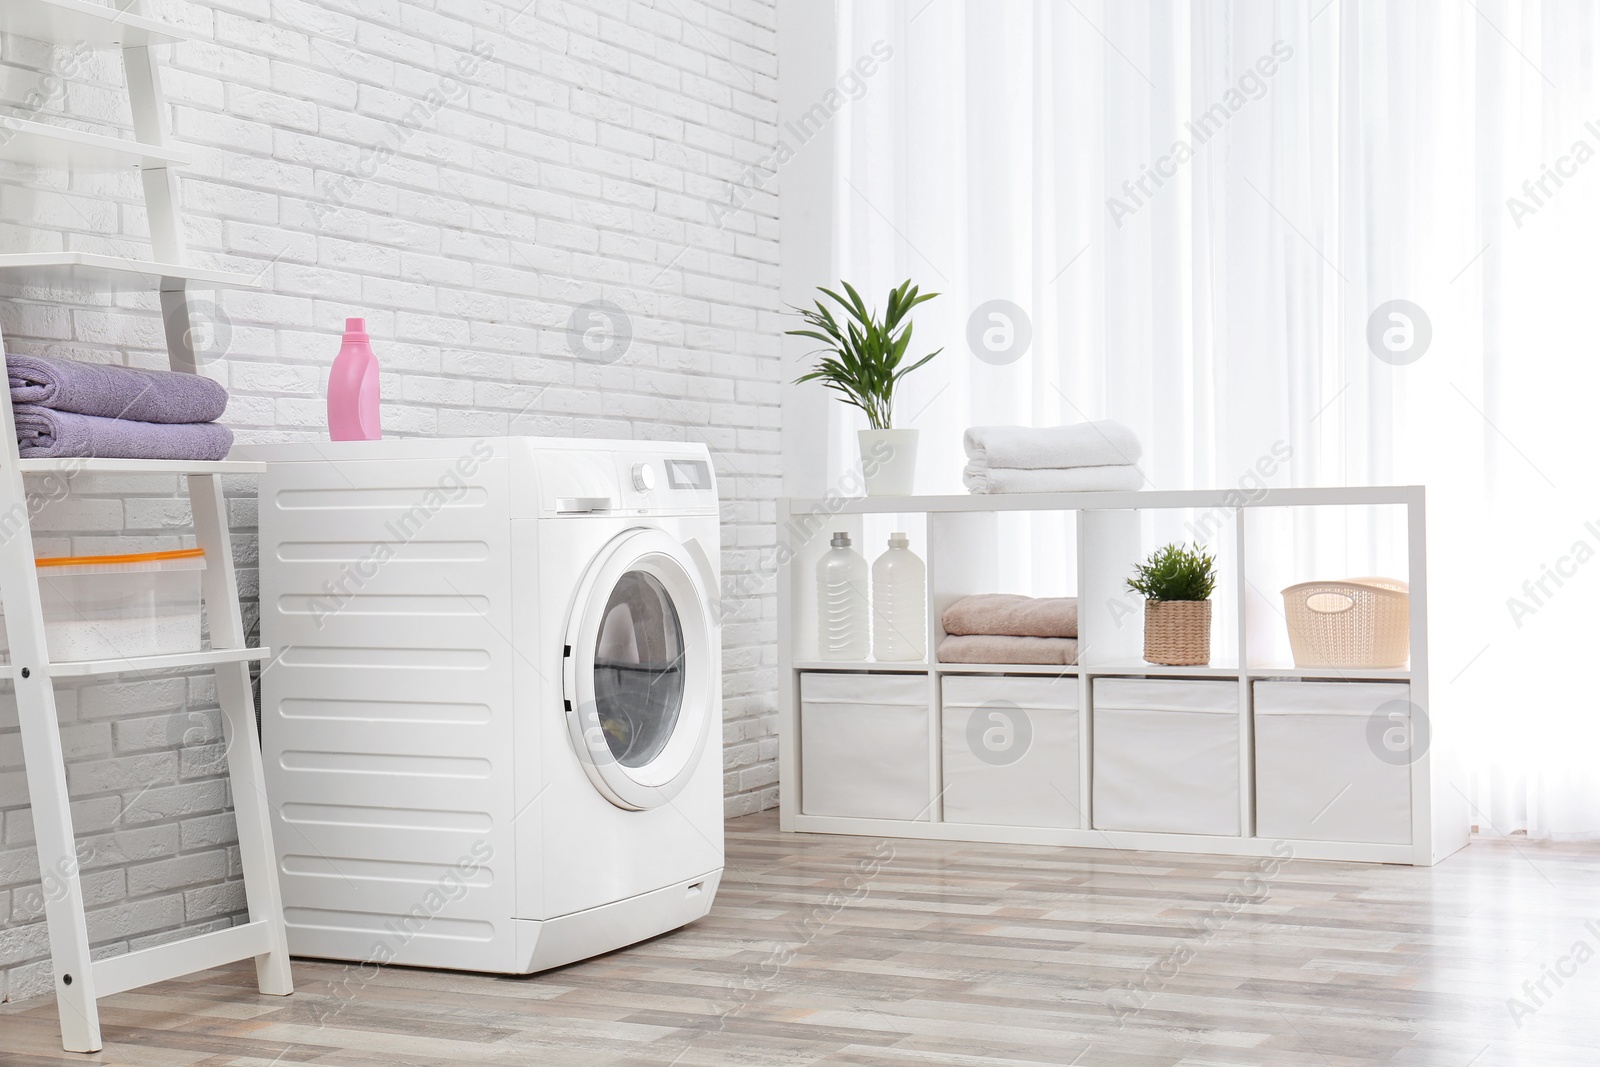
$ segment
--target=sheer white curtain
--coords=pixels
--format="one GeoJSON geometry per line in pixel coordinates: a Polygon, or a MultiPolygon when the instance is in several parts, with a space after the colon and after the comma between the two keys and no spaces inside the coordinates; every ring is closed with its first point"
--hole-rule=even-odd
{"type": "MultiPolygon", "coordinates": [[[[984,423],[1046,424],[1112,417],[1133,426],[1145,444],[1144,472],[1154,488],[1233,487],[1265,456],[1292,452],[1272,481],[1298,485],[1424,483],[1428,486],[1436,725],[1471,759],[1465,782],[1484,831],[1558,837],[1600,834],[1600,713],[1587,670],[1600,629],[1600,501],[1593,443],[1600,372],[1593,354],[1600,288],[1600,142],[1600,15],[1587,3],[1139,2],[1127,0],[842,0],[840,58],[846,64],[882,40],[895,50],[836,123],[838,273],[877,297],[905,276],[944,295],[918,313],[918,340],[949,351],[907,382],[897,409],[901,424],[924,428],[920,491],[961,491],[959,427],[984,423]],[[1367,342],[1368,316],[1393,298],[1415,302],[1431,321],[1432,343],[1409,365],[1377,358],[1367,342]],[[1023,309],[1032,341],[1020,359],[977,358],[965,340],[973,310],[999,299],[1023,309]]],[[[1384,555],[1384,530],[1304,531],[1311,558],[1354,556],[1384,555]]],[[[850,413],[838,407],[832,437],[838,466],[854,455],[850,413]]]]}

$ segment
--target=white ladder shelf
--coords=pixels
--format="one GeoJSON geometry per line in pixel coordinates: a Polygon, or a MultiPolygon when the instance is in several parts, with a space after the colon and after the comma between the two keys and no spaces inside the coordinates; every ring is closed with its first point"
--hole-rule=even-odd
{"type": "MultiPolygon", "coordinates": [[[[14,682],[38,854],[63,1044],[68,1052],[101,1050],[98,998],[239,960],[255,959],[259,989],[263,994],[288,995],[292,984],[248,664],[267,655],[265,649],[247,647],[236,584],[221,475],[259,470],[259,465],[234,461],[182,463],[93,459],[52,461],[20,460],[9,394],[0,408],[0,507],[6,526],[0,540],[0,588],[13,662],[0,673],[14,682]],[[216,670],[249,920],[238,926],[98,960],[91,957],[54,691],[56,678],[205,665],[216,670]],[[49,663],[23,475],[43,472],[180,474],[186,476],[197,543],[209,559],[203,585],[212,649],[194,654],[58,664],[49,663]]],[[[136,139],[88,135],[38,122],[4,120],[13,137],[0,139],[0,159],[88,170],[140,166],[151,229],[151,261],[70,252],[0,255],[0,285],[11,291],[80,288],[159,291],[171,368],[197,374],[188,295],[189,287],[252,286],[246,277],[187,267],[176,179],[169,170],[185,157],[168,146],[155,47],[183,39],[185,34],[139,15],[83,0],[2,0],[0,31],[69,46],[122,49],[136,139]]]]}

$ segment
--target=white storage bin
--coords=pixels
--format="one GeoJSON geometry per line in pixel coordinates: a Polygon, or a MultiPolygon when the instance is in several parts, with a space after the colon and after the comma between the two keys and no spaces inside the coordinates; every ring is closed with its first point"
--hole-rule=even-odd
{"type": "Polygon", "coordinates": [[[930,785],[929,678],[920,674],[834,673],[808,672],[801,675],[801,810],[804,814],[904,820],[929,820],[934,795],[930,785]]]}
{"type": "Polygon", "coordinates": [[[1093,825],[1097,829],[1236,836],[1240,834],[1239,686],[1229,681],[1096,679],[1093,691],[1093,825]]]}
{"type": "Polygon", "coordinates": [[[1400,729],[1413,738],[1408,685],[1384,683],[1265,681],[1254,683],[1257,837],[1280,839],[1405,844],[1411,842],[1411,780],[1406,751],[1393,752],[1384,747],[1384,734],[1400,729]]]}
{"type": "Polygon", "coordinates": [[[1078,681],[1076,677],[945,677],[942,681],[943,819],[951,823],[1080,828],[1078,681]]]}
{"type": "MultiPolygon", "coordinates": [[[[53,662],[117,659],[198,651],[202,647],[201,584],[206,562],[202,549],[125,555],[46,558],[36,561],[48,654],[53,662]]],[[[10,656],[9,625],[1,648],[10,656]]]]}

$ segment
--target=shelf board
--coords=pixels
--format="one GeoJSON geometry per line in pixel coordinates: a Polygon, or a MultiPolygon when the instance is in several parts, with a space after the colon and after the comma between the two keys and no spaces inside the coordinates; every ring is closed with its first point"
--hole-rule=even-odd
{"type": "Polygon", "coordinates": [[[1412,845],[1290,840],[1286,842],[1264,837],[1102,830],[1085,827],[1045,827],[960,823],[925,819],[912,821],[798,814],[793,815],[793,829],[800,832],[881,837],[1115,849],[1125,857],[1128,851],[1151,853],[1182,853],[1250,857],[1280,855],[1284,844],[1291,845],[1294,859],[1388,863],[1412,865],[1418,863],[1412,845]]]}
{"type": "Polygon", "coordinates": [[[148,671],[196,666],[211,666],[264,659],[270,655],[270,649],[254,648],[207,650],[175,654],[119,659],[80,661],[53,663],[48,667],[53,678],[74,677],[148,671]]]}
{"type": "Polygon", "coordinates": [[[1335,681],[1378,680],[1409,680],[1413,674],[1409,668],[1308,668],[1286,667],[1249,667],[1246,672],[1251,680],[1290,679],[1319,679],[1335,681]]]}
{"type": "Polygon", "coordinates": [[[940,674],[1018,674],[1054,676],[1076,676],[1080,670],[1077,665],[1018,663],[1007,664],[989,663],[941,663],[934,664],[934,669],[940,674]]]}
{"type": "Polygon", "coordinates": [[[929,664],[925,662],[834,661],[830,660],[797,660],[792,665],[795,669],[802,670],[872,672],[929,673],[929,664]]]}
{"type": "Polygon", "coordinates": [[[129,168],[156,168],[188,165],[192,159],[169,148],[143,144],[137,141],[17,118],[0,117],[0,160],[34,166],[84,172],[121,170],[129,168]]]}
{"type": "Polygon", "coordinates": [[[1173,666],[1152,664],[1140,660],[1082,665],[1082,671],[1091,676],[1116,676],[1139,675],[1155,677],[1178,677],[1215,678],[1237,680],[1242,670],[1236,665],[1173,666]]]}
{"type": "Polygon", "coordinates": [[[791,516],[817,511],[827,514],[907,514],[952,512],[1049,511],[1288,507],[1293,506],[1340,506],[1404,504],[1422,500],[1423,489],[1419,486],[1375,486],[1369,487],[1271,488],[1244,500],[1239,490],[1148,490],[1062,493],[898,496],[875,496],[850,499],[845,501],[792,497],[788,502],[791,516]]]}
{"type": "Polygon", "coordinates": [[[1077,665],[1038,664],[951,663],[854,661],[802,660],[793,662],[792,669],[808,671],[824,671],[926,673],[932,671],[942,674],[1021,674],[1055,676],[1074,676],[1080,672],[1077,665]]]}
{"type": "Polygon", "coordinates": [[[183,461],[120,459],[24,459],[19,461],[19,469],[24,474],[60,473],[64,474],[87,473],[158,474],[183,475],[233,474],[257,474],[265,472],[266,464],[262,462],[239,460],[205,461],[183,461]]]}
{"type": "Polygon", "coordinates": [[[69,48],[80,42],[97,49],[161,45],[194,39],[188,32],[150,18],[123,10],[135,6],[132,0],[115,0],[116,7],[82,0],[5,0],[0,6],[0,33],[12,34],[69,48]]]}
{"type": "Polygon", "coordinates": [[[12,292],[24,289],[60,289],[103,292],[172,291],[188,289],[255,288],[260,283],[246,275],[182,265],[146,261],[81,252],[0,254],[0,289],[12,292]]]}
{"type": "Polygon", "coordinates": [[[797,660],[792,663],[792,669],[807,671],[878,672],[961,674],[1021,674],[1059,676],[1083,674],[1108,677],[1139,675],[1154,677],[1187,677],[1235,680],[1243,673],[1251,680],[1276,679],[1320,679],[1340,681],[1410,680],[1412,673],[1408,668],[1337,669],[1333,668],[1254,667],[1243,670],[1235,665],[1177,666],[1151,664],[1141,661],[1122,661],[1089,665],[894,662],[862,661],[797,660]]]}

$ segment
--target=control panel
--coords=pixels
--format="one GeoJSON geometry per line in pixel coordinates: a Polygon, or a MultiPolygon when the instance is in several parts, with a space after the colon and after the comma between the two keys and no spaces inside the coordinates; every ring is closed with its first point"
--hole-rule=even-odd
{"type": "Polygon", "coordinates": [[[529,436],[503,439],[510,456],[514,516],[666,514],[677,513],[707,514],[718,511],[716,473],[705,445],[686,442],[554,441],[529,436]]]}
{"type": "Polygon", "coordinates": [[[622,490],[621,510],[668,510],[682,508],[716,508],[715,474],[708,459],[703,456],[620,451],[616,455],[618,480],[622,490]]]}

